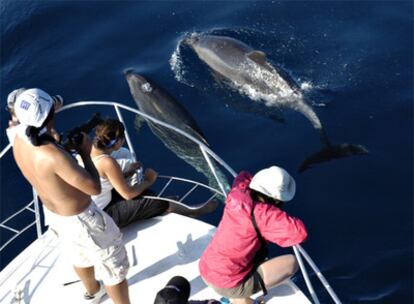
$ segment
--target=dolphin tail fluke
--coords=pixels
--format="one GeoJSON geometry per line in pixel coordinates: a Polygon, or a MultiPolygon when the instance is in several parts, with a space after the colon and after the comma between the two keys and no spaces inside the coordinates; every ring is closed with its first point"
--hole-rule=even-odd
{"type": "Polygon", "coordinates": [[[306,158],[304,162],[300,166],[298,170],[300,172],[310,169],[313,165],[331,160],[350,156],[359,155],[364,155],[370,152],[364,147],[360,145],[352,144],[345,144],[335,145],[330,145],[318,152],[306,158]]]}

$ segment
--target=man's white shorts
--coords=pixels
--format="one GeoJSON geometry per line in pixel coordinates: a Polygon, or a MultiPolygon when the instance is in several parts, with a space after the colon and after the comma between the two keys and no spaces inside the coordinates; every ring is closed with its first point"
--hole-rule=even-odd
{"type": "Polygon", "coordinates": [[[49,216],[50,226],[57,232],[62,243],[64,252],[66,252],[74,266],[84,268],[94,266],[98,277],[103,280],[104,284],[108,286],[116,285],[125,279],[129,268],[129,264],[125,248],[122,242],[122,234],[110,216],[100,209],[92,202],[88,208],[80,214],[73,216],[62,216],[54,214],[49,216]]]}

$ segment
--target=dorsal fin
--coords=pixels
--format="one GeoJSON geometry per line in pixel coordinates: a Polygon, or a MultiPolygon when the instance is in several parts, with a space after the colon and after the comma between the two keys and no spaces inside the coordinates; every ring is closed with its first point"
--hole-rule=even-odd
{"type": "Polygon", "coordinates": [[[253,61],[261,65],[265,65],[266,63],[266,54],[264,52],[260,51],[252,51],[247,54],[247,57],[253,61]]]}

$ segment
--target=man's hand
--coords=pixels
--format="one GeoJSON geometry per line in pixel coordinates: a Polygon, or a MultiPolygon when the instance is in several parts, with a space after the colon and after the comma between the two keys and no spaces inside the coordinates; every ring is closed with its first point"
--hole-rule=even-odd
{"type": "Polygon", "coordinates": [[[158,173],[154,170],[150,168],[149,168],[145,170],[144,179],[145,180],[151,184],[153,184],[156,180],[158,176],[158,173]]]}

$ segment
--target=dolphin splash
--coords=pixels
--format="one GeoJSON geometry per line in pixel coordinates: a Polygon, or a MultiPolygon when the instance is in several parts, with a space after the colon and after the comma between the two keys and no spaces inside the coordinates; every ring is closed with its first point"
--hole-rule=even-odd
{"type": "Polygon", "coordinates": [[[315,164],[338,158],[354,155],[361,155],[369,153],[362,145],[348,144],[332,145],[319,118],[310,105],[306,102],[303,94],[300,88],[297,84],[286,72],[279,68],[273,66],[267,61],[265,53],[254,49],[242,42],[233,38],[222,36],[195,34],[184,39],[183,42],[193,48],[198,57],[211,68],[216,78],[221,80],[254,100],[260,100],[270,107],[285,107],[301,113],[310,121],[313,126],[319,133],[321,141],[324,144],[325,148],[307,158],[299,168],[300,173],[315,164]]]}
{"type": "MultiPolygon", "coordinates": [[[[132,95],[140,111],[184,131],[208,146],[208,143],[196,122],[187,110],[170,95],[152,81],[140,75],[132,70],[126,70],[125,75],[132,95]]],[[[219,188],[214,176],[204,158],[199,146],[184,136],[165,127],[147,121],[151,130],[164,144],[168,148],[181,158],[207,177],[210,185],[219,190],[219,188]]],[[[224,174],[220,171],[216,164],[215,169],[218,176],[226,191],[230,188],[224,174]]]]}

